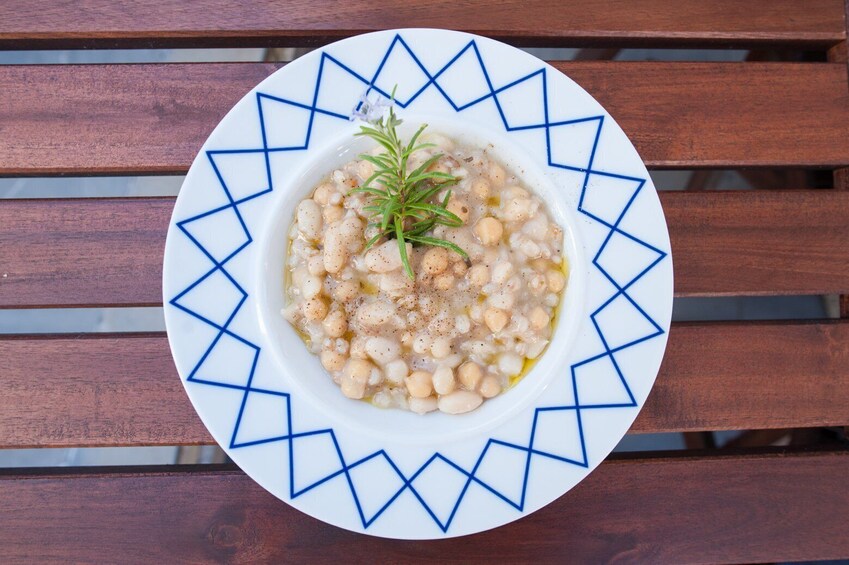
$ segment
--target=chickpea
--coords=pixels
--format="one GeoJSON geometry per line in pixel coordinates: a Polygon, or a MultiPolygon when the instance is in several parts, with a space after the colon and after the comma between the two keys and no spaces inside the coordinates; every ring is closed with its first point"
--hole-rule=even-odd
{"type": "Polygon", "coordinates": [[[453,263],[451,270],[454,275],[458,277],[461,277],[467,272],[468,268],[465,262],[461,260],[453,263]]]}
{"type": "Polygon", "coordinates": [[[442,291],[446,291],[452,288],[454,281],[454,277],[450,274],[446,273],[442,273],[434,278],[433,284],[435,289],[442,291]]]}
{"type": "Polygon", "coordinates": [[[542,307],[537,306],[529,313],[529,319],[531,327],[535,329],[535,330],[539,330],[547,326],[550,322],[550,317],[542,307]]]}
{"type": "Polygon", "coordinates": [[[460,366],[458,370],[458,375],[461,385],[468,390],[475,390],[477,387],[482,377],[482,370],[480,366],[473,362],[469,361],[460,366]]]}
{"type": "Polygon", "coordinates": [[[566,278],[564,274],[560,271],[556,270],[549,270],[546,275],[547,284],[550,291],[556,293],[562,291],[565,286],[566,282],[566,278]]]}
{"type": "Polygon", "coordinates": [[[304,302],[302,307],[304,316],[307,320],[314,321],[322,320],[328,314],[328,305],[321,297],[314,297],[304,302]]]}
{"type": "Polygon", "coordinates": [[[496,308],[487,308],[483,315],[484,321],[491,331],[496,333],[501,331],[507,324],[509,317],[503,310],[496,308]]]}
{"type": "Polygon", "coordinates": [[[313,198],[319,205],[325,206],[328,204],[330,196],[335,190],[331,185],[327,183],[323,183],[317,187],[314,193],[313,198]]]}
{"type": "Polygon", "coordinates": [[[343,368],[346,361],[346,356],[333,350],[323,350],[320,355],[320,360],[323,367],[329,372],[335,372],[340,370],[343,368]]]}
{"type": "Polygon", "coordinates": [[[481,200],[486,200],[489,196],[491,192],[489,183],[483,178],[479,178],[472,182],[471,187],[471,193],[481,200]]]}
{"type": "Polygon", "coordinates": [[[497,219],[490,217],[485,217],[478,221],[474,229],[476,235],[482,244],[489,246],[496,245],[501,239],[503,232],[503,226],[497,219]]]}
{"type": "Polygon", "coordinates": [[[470,214],[469,204],[463,199],[452,197],[449,201],[446,208],[450,212],[458,216],[463,223],[466,223],[470,214]]]}
{"type": "Polygon", "coordinates": [[[490,279],[490,275],[489,268],[483,264],[476,264],[470,268],[467,274],[467,278],[471,284],[477,287],[481,287],[487,284],[490,279]]]}
{"type": "Polygon", "coordinates": [[[341,302],[347,302],[355,298],[359,291],[359,285],[352,281],[343,281],[336,286],[332,293],[334,300],[341,302]]]}
{"type": "Polygon", "coordinates": [[[421,264],[423,271],[430,275],[437,275],[445,271],[448,266],[448,253],[446,249],[442,247],[431,247],[424,254],[421,264]]]}
{"type": "Polygon", "coordinates": [[[410,395],[415,398],[425,398],[431,395],[432,391],[432,379],[431,374],[425,371],[415,371],[404,379],[405,384],[410,395]]]}
{"type": "Polygon", "coordinates": [[[489,375],[484,378],[480,385],[480,394],[485,398],[491,398],[497,395],[501,392],[502,388],[496,377],[489,375]]]}
{"type": "Polygon", "coordinates": [[[347,330],[348,325],[346,317],[343,311],[339,310],[334,310],[325,317],[322,324],[326,334],[330,337],[337,338],[343,336],[347,330]]]}
{"type": "Polygon", "coordinates": [[[441,337],[434,340],[431,346],[431,352],[434,357],[438,359],[444,358],[448,356],[451,352],[451,340],[445,337],[441,337]]]}

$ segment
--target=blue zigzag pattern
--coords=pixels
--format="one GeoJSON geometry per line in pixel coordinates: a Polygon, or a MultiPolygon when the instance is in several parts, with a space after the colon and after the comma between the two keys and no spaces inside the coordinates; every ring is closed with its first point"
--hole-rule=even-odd
{"type": "Polygon", "coordinates": [[[258,118],[262,134],[262,148],[211,150],[205,154],[227,200],[226,204],[177,222],[177,227],[212,264],[208,271],[169,301],[170,305],[211,327],[217,333],[186,379],[189,383],[241,391],[242,398],[229,443],[230,450],[275,442],[288,442],[289,460],[289,496],[294,499],[338,477],[344,476],[363,527],[368,528],[408,489],[442,531],[447,532],[470,486],[475,483],[519,512],[524,510],[531,464],[536,456],[585,468],[589,467],[582,417],[584,411],[637,407],[637,402],[616,360],[616,353],[663,334],[663,330],[628,293],[629,289],[666,257],[667,253],[622,229],[621,223],[645,184],[645,179],[595,170],[593,165],[604,121],[603,115],[558,122],[549,121],[547,69],[543,68],[499,87],[493,85],[477,43],[473,39],[437,71],[428,70],[401,36],[396,34],[389,45],[374,75],[366,78],[327,52],[321,52],[312,100],[306,103],[260,92],[256,94],[258,118]],[[292,397],[286,392],[257,387],[252,385],[261,348],[230,329],[231,323],[249,295],[228,270],[228,263],[253,242],[253,237],[240,212],[240,206],[273,191],[269,153],[308,150],[316,116],[347,120],[350,116],[319,107],[318,103],[323,77],[331,64],[363,85],[366,94],[375,91],[388,99],[389,93],[380,86],[383,70],[393,54],[405,56],[420,69],[424,81],[404,100],[395,100],[402,109],[408,107],[429,88],[437,90],[452,109],[459,112],[491,100],[498,112],[505,131],[542,130],[545,134],[548,166],[584,173],[578,211],[609,230],[591,263],[615,287],[615,292],[589,316],[604,349],[602,353],[579,361],[570,367],[573,403],[536,408],[526,445],[522,445],[489,438],[471,470],[465,469],[437,451],[409,477],[404,474],[386,451],[380,450],[353,462],[347,462],[333,428],[295,432],[292,428],[292,397]],[[250,395],[264,395],[284,401],[286,429],[275,436],[239,442],[239,431],[250,395]],[[226,154],[263,154],[265,162],[265,186],[239,199],[234,197],[215,160],[226,154]],[[621,296],[644,317],[654,330],[628,342],[611,347],[597,319],[604,309],[621,296]],[[602,361],[609,361],[628,398],[626,402],[582,404],[579,399],[578,369],[602,361]],[[601,265],[599,259],[615,233],[657,255],[645,268],[627,281],[619,281],[601,265]],[[552,128],[583,123],[595,125],[595,135],[587,164],[582,167],[557,162],[552,155],[552,128]],[[495,447],[512,450],[525,460],[520,495],[512,498],[480,477],[487,456],[495,447]],[[537,77],[541,80],[544,117],[541,123],[521,125],[510,124],[499,96],[537,77]],[[245,240],[230,252],[218,257],[192,233],[192,225],[212,215],[234,213],[245,240]],[[269,145],[264,108],[266,104],[280,104],[309,113],[303,143],[284,146],[269,145]],[[225,321],[217,321],[186,304],[186,296],[213,276],[223,276],[234,292],[235,304],[225,321]],[[331,441],[334,471],[297,489],[295,443],[306,439],[331,441]],[[585,207],[590,179],[597,176],[633,185],[633,193],[615,220],[605,219],[585,207]],[[485,94],[462,104],[455,102],[440,82],[440,78],[465,55],[474,57],[486,82],[485,94]],[[391,490],[376,510],[367,516],[351,475],[362,465],[379,463],[399,480],[396,488],[391,490]],[[537,447],[541,420],[550,416],[574,416],[580,447],[580,456],[557,454],[537,447]],[[416,488],[416,482],[438,467],[459,475],[462,486],[448,516],[438,516],[424,491],[416,488]],[[201,371],[223,339],[229,339],[246,352],[245,376],[236,382],[200,375],[201,371]]]}

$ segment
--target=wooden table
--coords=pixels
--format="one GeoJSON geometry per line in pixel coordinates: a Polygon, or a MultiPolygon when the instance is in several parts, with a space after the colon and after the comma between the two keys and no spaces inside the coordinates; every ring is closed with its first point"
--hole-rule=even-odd
{"type": "MultiPolygon", "coordinates": [[[[744,169],[751,178],[770,178],[781,190],[665,192],[660,196],[670,225],[678,296],[841,295],[841,319],[673,324],[665,364],[632,433],[683,431],[841,427],[849,425],[849,102],[846,13],[844,0],[644,0],[640,2],[472,0],[367,2],[363,0],[223,1],[8,0],[0,4],[0,49],[316,46],[366,30],[414,26],[457,28],[525,46],[741,48],[754,50],[746,63],[572,61],[553,63],[585,87],[617,118],[651,169],[744,169]],[[833,172],[833,188],[812,189],[798,169],[833,172]]],[[[469,538],[430,542],[389,541],[353,534],[318,522],[277,501],[232,466],[5,470],[0,475],[0,562],[32,561],[118,562],[386,560],[541,561],[748,562],[849,557],[849,454],[845,441],[806,447],[701,450],[613,457],[570,493],[527,519],[469,538]]],[[[277,63],[0,66],[0,176],[183,174],[212,127],[243,94],[277,68],[277,63]]],[[[182,392],[163,333],[0,336],[0,447],[195,445],[212,442],[182,392]]],[[[160,306],[161,259],[172,198],[68,198],[0,200],[0,308],[160,306]]]]}

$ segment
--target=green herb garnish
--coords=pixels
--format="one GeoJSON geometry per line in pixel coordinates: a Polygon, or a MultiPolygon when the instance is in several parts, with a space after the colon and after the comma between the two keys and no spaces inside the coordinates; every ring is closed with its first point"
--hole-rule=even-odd
{"type": "Polygon", "coordinates": [[[431,143],[415,143],[428,124],[422,124],[405,146],[396,131],[401,122],[390,105],[388,116],[372,121],[370,126],[362,126],[356,136],[370,137],[386,150],[379,155],[361,154],[360,158],[374,165],[375,171],[362,186],[350,191],[365,193],[371,197],[369,204],[363,209],[370,213],[370,227],[377,227],[380,231],[365,244],[366,251],[383,238],[397,240],[404,269],[410,280],[415,278],[407,253],[406,243],[410,242],[414,246],[424,245],[444,247],[460,255],[468,264],[469,260],[467,253],[454,243],[426,234],[437,225],[460,227],[464,222],[446,208],[452,192],[449,188],[441,200],[432,201],[442,190],[459,183],[459,177],[437,171],[428,171],[444,154],[437,154],[429,158],[413,171],[407,171],[407,165],[410,158],[416,151],[435,146],[431,143]]]}

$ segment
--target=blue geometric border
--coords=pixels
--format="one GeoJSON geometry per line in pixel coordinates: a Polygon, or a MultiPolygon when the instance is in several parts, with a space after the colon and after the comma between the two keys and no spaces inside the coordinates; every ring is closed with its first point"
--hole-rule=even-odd
{"type": "Polygon", "coordinates": [[[228,203],[175,223],[180,231],[210,262],[210,269],[171,299],[168,304],[214,329],[217,333],[186,378],[189,383],[242,391],[242,398],[228,447],[235,450],[276,442],[289,442],[289,497],[294,499],[343,474],[363,527],[367,529],[408,489],[441,530],[447,533],[471,483],[475,483],[519,512],[524,510],[531,464],[536,458],[541,457],[584,468],[589,467],[582,418],[584,411],[633,408],[638,405],[616,358],[617,353],[663,334],[664,330],[629,294],[629,289],[668,256],[666,252],[624,230],[621,225],[647,179],[594,170],[593,165],[604,122],[604,115],[557,122],[550,122],[546,67],[500,86],[495,86],[476,42],[472,40],[434,73],[426,67],[401,35],[397,33],[390,43],[374,75],[368,79],[325,51],[320,54],[316,81],[311,102],[291,100],[260,92],[256,94],[258,120],[262,133],[262,148],[206,150],[206,156],[228,203]],[[350,463],[345,457],[333,429],[294,431],[292,425],[292,397],[287,393],[252,386],[261,348],[230,329],[230,325],[249,295],[228,269],[228,263],[252,243],[254,239],[239,210],[244,204],[273,191],[269,154],[284,151],[308,150],[316,114],[347,121],[350,116],[319,107],[318,102],[325,70],[332,64],[361,83],[366,94],[374,91],[387,98],[390,93],[378,86],[384,66],[396,50],[403,50],[421,70],[426,80],[405,100],[395,100],[398,107],[407,108],[429,88],[434,88],[457,113],[491,100],[498,112],[505,131],[538,130],[545,136],[548,166],[584,173],[578,211],[607,230],[607,235],[592,259],[592,265],[615,287],[615,292],[589,316],[605,351],[570,366],[573,403],[536,408],[526,444],[522,445],[489,438],[472,468],[468,470],[436,451],[413,475],[406,476],[383,449],[350,463]],[[286,430],[274,436],[243,442],[237,440],[250,395],[266,395],[284,400],[286,408],[286,430]],[[298,440],[317,437],[329,438],[338,459],[338,469],[302,488],[295,487],[295,444],[298,440]],[[516,450],[525,460],[520,497],[513,499],[477,476],[482,464],[494,446],[516,450]],[[607,360],[612,366],[629,399],[625,402],[585,404],[580,402],[576,370],[607,360]],[[551,411],[575,414],[581,457],[569,457],[535,448],[540,418],[551,411]],[[260,154],[264,157],[266,177],[264,186],[238,199],[234,197],[216,162],[221,155],[260,154]],[[619,281],[600,265],[600,258],[614,234],[618,234],[656,254],[656,258],[630,280],[619,281]],[[465,482],[448,517],[439,518],[415,484],[422,474],[437,464],[457,472],[465,482]],[[597,318],[612,303],[621,297],[628,301],[649,323],[652,330],[624,344],[611,347],[597,318]],[[359,466],[380,461],[397,475],[400,485],[376,510],[367,516],[351,475],[359,466]],[[556,162],[552,155],[551,130],[556,127],[582,123],[595,125],[595,137],[587,163],[582,167],[556,162]],[[192,224],[214,215],[233,212],[244,234],[244,242],[220,258],[193,235],[192,224]],[[474,56],[486,81],[486,93],[471,101],[461,104],[452,99],[440,83],[440,77],[468,52],[474,56]],[[499,96],[536,77],[541,77],[544,118],[539,124],[510,124],[499,96]],[[597,176],[632,183],[633,193],[615,220],[605,220],[584,207],[590,180],[597,176]],[[278,104],[309,113],[303,142],[286,146],[269,146],[263,106],[278,104]],[[185,296],[210,277],[222,275],[238,297],[228,317],[221,322],[186,304],[185,296]],[[235,384],[232,379],[201,377],[200,372],[225,337],[250,352],[242,384],[235,384]]]}

